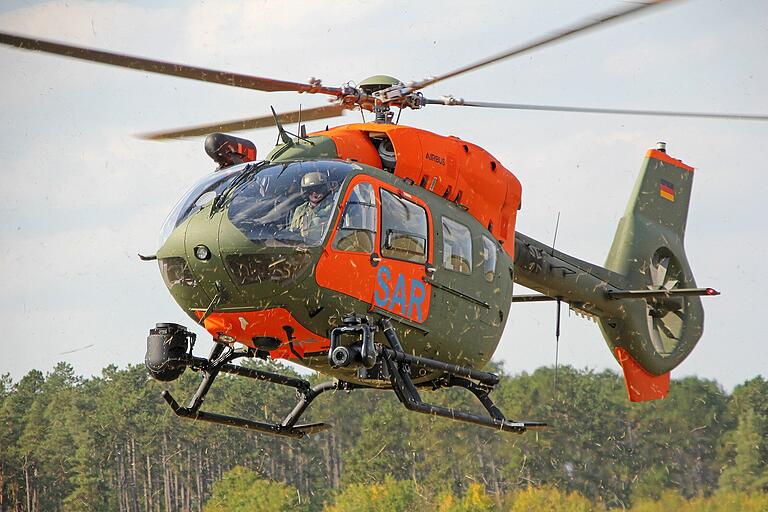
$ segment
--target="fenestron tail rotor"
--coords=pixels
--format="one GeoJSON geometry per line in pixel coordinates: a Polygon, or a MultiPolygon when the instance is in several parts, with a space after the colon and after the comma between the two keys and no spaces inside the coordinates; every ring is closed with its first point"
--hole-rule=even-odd
{"type": "MultiPolygon", "coordinates": [[[[659,297],[646,299],[647,323],[651,342],[658,354],[663,357],[671,355],[680,339],[681,332],[686,313],[686,300],[682,297],[659,297]]],[[[648,270],[650,281],[648,289],[668,291],[675,289],[680,281],[681,271],[678,264],[674,262],[672,256],[662,251],[658,251],[653,257],[648,270]]]]}

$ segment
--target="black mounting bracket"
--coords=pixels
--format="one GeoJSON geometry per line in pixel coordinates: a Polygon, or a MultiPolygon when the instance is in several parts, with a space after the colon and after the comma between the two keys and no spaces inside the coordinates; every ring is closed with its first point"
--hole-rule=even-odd
{"type": "Polygon", "coordinates": [[[376,364],[378,355],[374,342],[374,334],[377,330],[376,326],[370,324],[368,318],[350,314],[343,319],[343,325],[332,329],[330,333],[330,347],[328,353],[328,364],[333,368],[347,367],[353,364],[360,366],[368,370],[372,369],[376,364]],[[341,338],[345,335],[351,335],[359,338],[360,342],[347,346],[341,345],[341,338]]]}

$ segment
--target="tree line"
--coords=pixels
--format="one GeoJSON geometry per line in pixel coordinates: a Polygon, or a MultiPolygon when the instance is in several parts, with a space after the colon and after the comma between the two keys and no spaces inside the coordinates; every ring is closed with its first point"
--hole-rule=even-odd
{"type": "MultiPolygon", "coordinates": [[[[137,512],[238,510],[232,499],[254,511],[253,498],[276,506],[262,510],[368,510],[344,505],[358,495],[392,497],[408,511],[419,503],[441,510],[513,510],[519,500],[583,499],[587,510],[638,507],[667,500],[735,500],[764,499],[768,489],[768,381],[759,376],[738,386],[729,395],[716,382],[691,376],[673,382],[668,399],[637,404],[628,402],[622,378],[615,373],[559,368],[556,393],[551,367],[513,376],[500,372],[502,381],[491,395],[509,418],[548,421],[551,428],[518,436],[406,411],[390,391],[363,390],[330,392],[313,402],[305,419],[332,423],[333,429],[298,441],[181,419],[173,415],[159,395],[167,387],[177,398],[190,396],[201,377],[190,370],[175,383],[160,383],[150,380],[143,366],[106,367],[98,377],[82,378],[62,362],[47,374],[34,370],[15,383],[7,375],[0,377],[0,511],[100,511],[137,512]]],[[[279,422],[295,402],[294,390],[222,374],[207,397],[204,410],[279,422]]],[[[465,390],[453,389],[423,395],[436,404],[478,410],[473,397],[465,390]]],[[[275,371],[293,373],[290,369],[271,363],[252,363],[275,371]]]]}

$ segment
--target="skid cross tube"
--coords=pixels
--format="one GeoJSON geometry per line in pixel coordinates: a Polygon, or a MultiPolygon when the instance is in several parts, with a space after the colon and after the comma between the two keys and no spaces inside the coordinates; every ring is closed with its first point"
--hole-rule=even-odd
{"type": "Polygon", "coordinates": [[[411,389],[413,385],[409,374],[395,361],[385,355],[385,360],[390,372],[393,387],[399,399],[408,410],[447,418],[514,433],[524,433],[529,426],[540,426],[522,422],[515,422],[509,421],[504,418],[484,417],[471,413],[426,403],[421,400],[420,396],[411,389]]]}
{"type": "Polygon", "coordinates": [[[235,351],[231,348],[216,343],[208,359],[192,357],[187,365],[203,373],[203,378],[198,388],[186,407],[181,406],[167,389],[161,395],[176,415],[185,418],[230,426],[277,435],[295,438],[301,438],[308,434],[326,430],[328,425],[321,423],[297,424],[300,417],[315,398],[326,391],[338,389],[352,389],[348,383],[336,381],[325,382],[313,387],[308,381],[263,370],[238,366],[229,363],[234,359],[249,355],[249,352],[235,351]],[[295,388],[298,396],[298,403],[281,423],[264,422],[200,410],[206,396],[219,372],[227,373],[295,388]]]}
{"type": "Polygon", "coordinates": [[[405,354],[395,331],[388,318],[384,318],[379,322],[391,348],[382,348],[382,357],[389,373],[392,386],[398,398],[407,409],[426,414],[434,415],[513,433],[522,433],[531,428],[542,428],[548,425],[542,422],[520,422],[507,420],[488,395],[499,379],[496,375],[429,359],[405,354]],[[490,416],[486,417],[472,413],[435,405],[423,402],[410,377],[409,364],[445,371],[448,375],[435,383],[436,387],[462,387],[473,393],[485,408],[490,416]],[[469,377],[484,383],[478,384],[463,377],[469,377]]]}
{"type": "Polygon", "coordinates": [[[356,388],[353,384],[342,381],[328,381],[317,385],[299,394],[299,400],[295,407],[286,417],[282,422],[282,426],[287,427],[293,427],[299,418],[315,398],[326,391],[337,390],[350,390],[356,388]]]}
{"type": "MultiPolygon", "coordinates": [[[[264,370],[256,370],[251,368],[225,363],[219,368],[219,372],[226,373],[269,382],[276,384],[284,385],[298,389],[309,389],[310,383],[302,379],[287,376],[264,370]]],[[[204,369],[210,362],[204,358],[194,357],[192,362],[189,366],[196,369],[204,369]]]]}
{"type": "Polygon", "coordinates": [[[473,379],[489,386],[494,386],[499,383],[499,377],[494,374],[469,368],[447,363],[405,353],[392,325],[388,318],[382,318],[381,323],[384,334],[392,349],[383,348],[395,361],[445,372],[449,374],[473,379]]]}
{"type": "Polygon", "coordinates": [[[489,393],[493,390],[491,388],[479,385],[478,384],[466,379],[449,375],[444,385],[446,387],[462,387],[473,393],[492,417],[496,419],[504,420],[505,418],[503,414],[489,397],[489,393]]]}

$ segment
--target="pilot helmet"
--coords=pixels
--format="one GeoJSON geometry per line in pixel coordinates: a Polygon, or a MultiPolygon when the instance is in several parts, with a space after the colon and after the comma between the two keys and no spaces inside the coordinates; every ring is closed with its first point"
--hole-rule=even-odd
{"type": "Polygon", "coordinates": [[[307,195],[312,191],[316,191],[326,195],[329,190],[327,181],[325,175],[316,171],[305,174],[302,178],[301,183],[302,194],[307,195]]]}

